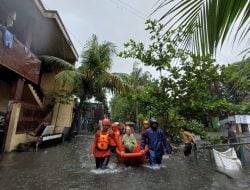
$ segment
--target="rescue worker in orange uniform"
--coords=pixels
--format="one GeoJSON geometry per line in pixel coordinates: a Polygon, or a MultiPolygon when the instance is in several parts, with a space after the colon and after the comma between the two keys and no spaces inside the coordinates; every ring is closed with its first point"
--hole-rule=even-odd
{"type": "Polygon", "coordinates": [[[120,138],[119,122],[114,122],[112,125],[112,127],[110,131],[110,135],[112,138],[110,140],[110,149],[112,153],[116,153],[117,142],[119,142],[120,138]]]}
{"type": "Polygon", "coordinates": [[[106,118],[102,120],[102,129],[97,131],[95,134],[94,142],[93,143],[91,149],[91,158],[95,157],[96,167],[97,168],[106,169],[107,165],[108,165],[111,152],[110,151],[110,143],[111,139],[114,139],[116,141],[113,134],[112,136],[110,132],[109,133],[110,124],[110,120],[106,118]]]}

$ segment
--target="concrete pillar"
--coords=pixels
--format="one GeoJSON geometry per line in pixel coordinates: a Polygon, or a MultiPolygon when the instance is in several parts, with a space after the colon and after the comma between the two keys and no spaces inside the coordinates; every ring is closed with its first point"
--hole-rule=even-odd
{"type": "Polygon", "coordinates": [[[25,79],[19,78],[16,83],[15,87],[14,88],[13,100],[15,101],[19,101],[21,100],[24,86],[25,79]]]}
{"type": "Polygon", "coordinates": [[[3,151],[8,152],[9,152],[15,148],[16,147],[12,147],[12,143],[15,139],[16,131],[19,118],[21,107],[21,103],[14,103],[12,109],[12,111],[10,117],[8,129],[5,145],[5,150],[3,151]]]}

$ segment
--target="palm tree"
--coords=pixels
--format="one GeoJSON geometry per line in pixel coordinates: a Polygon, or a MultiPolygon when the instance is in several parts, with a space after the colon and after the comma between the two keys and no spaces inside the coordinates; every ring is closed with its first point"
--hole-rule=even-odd
{"type": "MultiPolygon", "coordinates": [[[[72,125],[71,129],[73,130],[75,126],[79,116],[79,114],[84,102],[88,99],[92,98],[94,96],[98,95],[103,94],[106,89],[107,89],[113,93],[116,92],[123,92],[128,90],[128,88],[117,75],[115,75],[109,72],[112,65],[112,61],[111,57],[115,54],[115,46],[109,42],[105,42],[101,44],[98,43],[98,39],[96,35],[93,35],[91,39],[87,43],[84,51],[81,56],[82,60],[81,61],[81,66],[76,70],[82,77],[80,84],[82,86],[82,90],[81,88],[77,90],[78,97],[80,98],[80,102],[77,108],[75,116],[72,125]]],[[[61,75],[59,78],[63,78],[61,75]]]]}
{"type": "MultiPolygon", "coordinates": [[[[161,21],[165,21],[165,28],[170,29],[177,28],[181,26],[183,27],[183,38],[182,47],[192,50],[192,51],[201,55],[216,55],[216,49],[223,45],[231,33],[234,33],[234,42],[237,40],[239,43],[246,39],[248,44],[250,43],[249,33],[250,31],[250,0],[164,0],[163,2],[158,0],[158,6],[154,12],[160,9],[170,7],[165,13],[159,20],[161,21]]],[[[250,48],[245,49],[245,53],[249,53],[250,48]]]]}
{"type": "Polygon", "coordinates": [[[82,57],[81,66],[77,69],[83,76],[82,84],[84,88],[84,93],[86,99],[88,96],[92,96],[98,89],[98,87],[102,89],[105,88],[111,90],[112,92],[117,91],[123,91],[125,87],[118,76],[110,73],[110,70],[112,65],[112,61],[111,57],[115,54],[115,47],[112,43],[108,42],[104,42],[103,44],[99,44],[98,41],[97,36],[93,35],[91,39],[88,42],[85,49],[82,54],[81,59],[82,57]]]}
{"type": "Polygon", "coordinates": [[[127,84],[130,88],[131,89],[130,93],[134,94],[135,99],[135,103],[134,106],[136,122],[139,123],[138,114],[139,116],[139,105],[138,101],[137,96],[142,89],[143,91],[144,86],[146,85],[148,81],[151,76],[152,75],[148,72],[144,72],[143,74],[142,68],[138,68],[138,63],[135,62],[133,65],[133,69],[130,75],[126,75],[122,74],[122,78],[125,84],[127,84]]]}
{"type": "MultiPolygon", "coordinates": [[[[75,86],[73,93],[79,97],[80,101],[78,106],[77,106],[75,115],[72,124],[71,131],[71,135],[75,128],[80,115],[81,110],[85,101],[95,96],[99,96],[104,94],[106,89],[112,92],[124,92],[129,90],[128,86],[124,84],[120,77],[116,75],[109,72],[111,68],[112,64],[112,56],[115,52],[115,46],[109,42],[105,42],[101,44],[98,43],[98,39],[96,35],[93,35],[87,43],[83,52],[81,56],[81,64],[79,68],[68,68],[57,74],[56,79],[61,85],[70,84],[75,86]]],[[[59,59],[54,60],[53,58],[52,60],[46,59],[51,62],[59,59]]],[[[60,61],[60,65],[66,62],[64,61],[60,61]]]]}

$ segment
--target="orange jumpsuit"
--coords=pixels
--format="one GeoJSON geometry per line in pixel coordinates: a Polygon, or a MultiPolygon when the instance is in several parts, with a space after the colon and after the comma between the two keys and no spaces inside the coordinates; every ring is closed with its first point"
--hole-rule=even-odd
{"type": "Polygon", "coordinates": [[[117,146],[117,142],[119,141],[120,137],[120,132],[117,128],[116,130],[112,130],[110,133],[112,137],[110,140],[110,145],[113,146],[117,146]]]}

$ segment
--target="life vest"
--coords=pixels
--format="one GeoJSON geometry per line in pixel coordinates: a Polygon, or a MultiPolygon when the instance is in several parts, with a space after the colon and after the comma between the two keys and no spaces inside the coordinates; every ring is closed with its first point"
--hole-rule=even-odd
{"type": "Polygon", "coordinates": [[[115,138],[116,138],[115,133],[115,132],[111,130],[110,133],[110,138],[111,136],[110,141],[110,146],[117,146],[115,138]]]}
{"type": "Polygon", "coordinates": [[[109,144],[109,142],[108,138],[109,134],[105,134],[105,135],[101,133],[100,134],[99,140],[97,144],[97,148],[100,150],[108,150],[109,144]]]}

